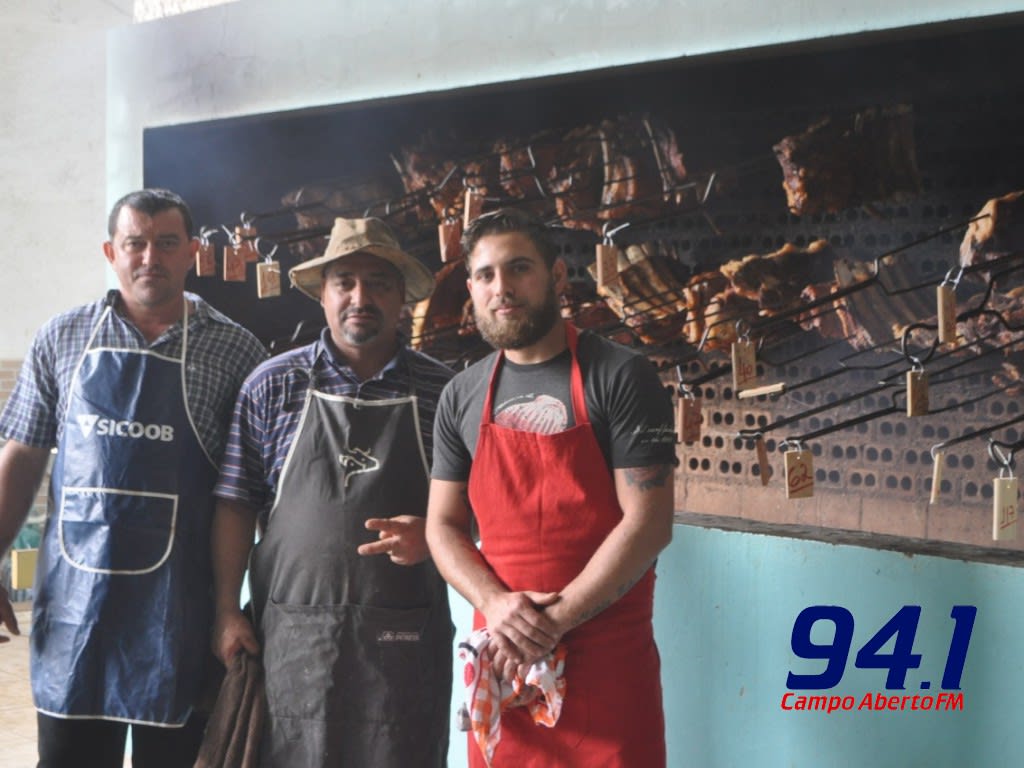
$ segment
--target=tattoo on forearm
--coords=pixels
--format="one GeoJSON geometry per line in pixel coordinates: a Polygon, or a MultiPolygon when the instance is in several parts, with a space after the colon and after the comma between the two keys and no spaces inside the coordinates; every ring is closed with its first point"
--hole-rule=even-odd
{"type": "Polygon", "coordinates": [[[663,487],[673,476],[673,469],[671,465],[664,464],[654,466],[634,468],[628,468],[624,470],[625,478],[628,484],[644,491],[657,487],[663,487]]]}
{"type": "Polygon", "coordinates": [[[620,584],[616,590],[615,598],[603,601],[594,606],[589,610],[580,615],[578,624],[582,623],[596,616],[605,610],[625,595],[647,572],[654,560],[652,559],[636,576],[620,584]]]}
{"type": "Polygon", "coordinates": [[[596,616],[605,610],[613,604],[614,600],[605,600],[580,615],[577,624],[581,624],[596,616]]]}

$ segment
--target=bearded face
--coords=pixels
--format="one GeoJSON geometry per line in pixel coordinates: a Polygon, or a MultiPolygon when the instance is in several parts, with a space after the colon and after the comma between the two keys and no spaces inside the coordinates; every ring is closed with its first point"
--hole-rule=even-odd
{"type": "Polygon", "coordinates": [[[469,278],[466,283],[472,298],[476,324],[485,340],[496,348],[507,350],[524,350],[540,342],[553,330],[560,318],[559,293],[565,288],[566,272],[564,263],[559,260],[549,267],[530,238],[521,232],[508,232],[484,236],[479,239],[468,258],[469,278]]]}
{"type": "Polygon", "coordinates": [[[559,303],[553,279],[540,302],[530,303],[523,300],[498,297],[491,307],[480,310],[474,304],[474,314],[477,327],[485,341],[497,349],[513,350],[526,348],[540,341],[551,329],[560,317],[559,303]]]}

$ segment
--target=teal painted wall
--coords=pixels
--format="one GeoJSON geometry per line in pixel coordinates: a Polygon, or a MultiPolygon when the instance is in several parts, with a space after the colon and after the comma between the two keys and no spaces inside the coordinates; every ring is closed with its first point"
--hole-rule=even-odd
{"type": "MultiPolygon", "coordinates": [[[[793,767],[824,768],[1004,767],[1020,765],[1023,738],[1017,726],[1017,697],[1024,688],[1024,671],[1016,643],[1024,627],[1017,604],[1024,589],[1024,570],[768,536],[677,526],[673,543],[659,561],[654,625],[661,653],[670,768],[793,767]],[[858,705],[865,693],[884,692],[886,670],[854,669],[855,652],[904,605],[923,606],[913,651],[922,656],[920,669],[908,670],[905,694],[937,694],[953,628],[950,611],[954,604],[973,605],[978,609],[962,679],[963,711],[891,711],[785,712],[780,707],[788,672],[818,673],[825,662],[798,660],[789,648],[793,623],[802,609],[813,604],[844,606],[855,618],[853,645],[841,684],[824,694],[854,697],[858,705]],[[932,682],[931,691],[919,691],[921,681],[932,682]]],[[[469,608],[459,599],[453,608],[459,637],[469,630],[469,608]]],[[[454,733],[449,766],[465,766],[465,739],[454,733]]],[[[813,641],[825,644],[831,637],[830,628],[816,626],[813,641]]]]}

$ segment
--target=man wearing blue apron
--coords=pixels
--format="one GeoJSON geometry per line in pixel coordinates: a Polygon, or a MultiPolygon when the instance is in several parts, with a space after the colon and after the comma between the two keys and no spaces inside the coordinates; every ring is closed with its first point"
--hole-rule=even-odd
{"type": "Polygon", "coordinates": [[[446,366],[407,348],[397,328],[403,304],[430,296],[434,278],[419,261],[403,252],[384,223],[376,219],[337,219],[324,255],[291,269],[292,284],[323,304],[328,325],[317,342],[266,361],[245,383],[240,393],[218,487],[213,539],[217,609],[214,650],[226,665],[239,652],[261,654],[265,670],[268,721],[261,748],[261,765],[279,768],[353,767],[358,768],[444,768],[447,752],[453,634],[445,585],[428,556],[424,534],[433,417],[441,390],[453,374],[446,366]],[[248,558],[255,628],[239,609],[239,591],[248,558]],[[249,558],[257,521],[261,535],[249,558]]]}
{"type": "Polygon", "coordinates": [[[74,309],[50,321],[38,334],[0,421],[7,442],[0,454],[0,552],[8,545],[7,531],[23,520],[53,444],[57,447],[51,475],[49,513],[40,549],[31,638],[31,679],[39,726],[40,768],[94,765],[121,768],[128,724],[132,724],[134,766],[192,766],[205,720],[193,711],[202,684],[212,610],[209,541],[217,460],[222,452],[230,406],[241,380],[266,355],[258,340],[183,288],[195,256],[191,217],[182,199],[164,190],[143,190],[121,198],[111,213],[110,239],[103,248],[121,286],[99,302],[74,309]]]}

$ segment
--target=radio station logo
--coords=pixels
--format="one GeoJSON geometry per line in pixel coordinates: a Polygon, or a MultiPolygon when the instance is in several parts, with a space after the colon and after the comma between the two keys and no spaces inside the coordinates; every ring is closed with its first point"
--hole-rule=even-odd
{"type": "Polygon", "coordinates": [[[855,622],[852,613],[840,605],[812,605],[802,610],[795,620],[791,636],[791,649],[797,657],[817,663],[818,672],[788,672],[786,683],[787,692],[781,696],[780,706],[783,711],[816,711],[830,714],[840,711],[964,711],[965,698],[960,685],[977,611],[976,606],[954,605],[950,613],[953,625],[937,693],[930,693],[933,677],[925,672],[917,683],[918,693],[907,692],[907,672],[922,668],[922,654],[912,652],[921,613],[921,606],[907,605],[901,608],[856,651],[854,668],[886,670],[884,690],[867,691],[856,695],[829,695],[822,692],[839,686],[845,673],[853,644],[855,622]],[[819,622],[831,624],[831,640],[824,642],[812,640],[812,631],[819,622]]]}

